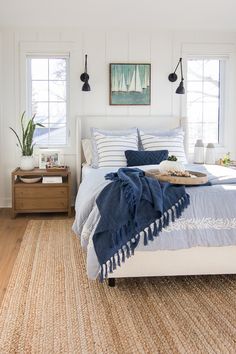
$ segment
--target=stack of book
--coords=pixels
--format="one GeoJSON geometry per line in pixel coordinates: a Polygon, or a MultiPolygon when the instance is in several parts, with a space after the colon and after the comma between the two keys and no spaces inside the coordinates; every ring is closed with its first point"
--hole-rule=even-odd
{"type": "Polygon", "coordinates": [[[62,176],[43,176],[42,183],[60,183],[64,182],[62,180],[62,176]]]}

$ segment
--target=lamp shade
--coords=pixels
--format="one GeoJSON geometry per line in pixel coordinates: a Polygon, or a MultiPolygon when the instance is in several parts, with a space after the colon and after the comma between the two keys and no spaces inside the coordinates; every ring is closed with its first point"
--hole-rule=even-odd
{"type": "Polygon", "coordinates": [[[90,86],[88,82],[88,80],[86,80],[83,85],[82,87],[82,91],[90,91],[91,90],[90,86]]]}
{"type": "Polygon", "coordinates": [[[185,94],[185,89],[183,85],[183,79],[182,79],[177,89],[176,88],[176,93],[179,94],[185,94]]]}

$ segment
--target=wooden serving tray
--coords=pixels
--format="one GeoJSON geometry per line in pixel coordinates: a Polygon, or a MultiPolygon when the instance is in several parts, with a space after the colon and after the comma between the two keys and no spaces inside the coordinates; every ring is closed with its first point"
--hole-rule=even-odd
{"type": "Polygon", "coordinates": [[[152,177],[164,182],[169,182],[174,184],[189,185],[200,185],[204,184],[208,182],[208,178],[206,174],[198,172],[190,171],[186,171],[193,175],[197,177],[181,177],[177,176],[165,175],[161,174],[159,170],[155,169],[151,169],[153,170],[147,170],[145,173],[147,176],[152,177]]]}

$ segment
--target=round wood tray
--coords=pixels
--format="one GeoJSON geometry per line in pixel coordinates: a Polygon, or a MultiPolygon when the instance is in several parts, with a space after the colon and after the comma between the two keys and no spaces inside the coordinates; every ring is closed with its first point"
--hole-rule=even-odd
{"type": "Polygon", "coordinates": [[[208,178],[206,174],[198,172],[190,171],[186,171],[193,175],[197,177],[181,177],[177,176],[165,175],[161,174],[159,170],[155,169],[151,169],[153,170],[147,170],[145,173],[147,176],[152,177],[164,182],[169,182],[174,184],[191,185],[200,185],[204,184],[208,182],[208,178]]]}

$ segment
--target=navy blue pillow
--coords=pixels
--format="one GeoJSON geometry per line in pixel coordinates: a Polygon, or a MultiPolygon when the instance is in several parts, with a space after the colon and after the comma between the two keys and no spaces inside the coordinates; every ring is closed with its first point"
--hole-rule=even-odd
{"type": "Polygon", "coordinates": [[[144,151],[125,150],[125,154],[127,161],[127,166],[132,166],[149,165],[153,165],[161,163],[163,160],[167,160],[168,156],[168,150],[145,151],[144,151]]]}

